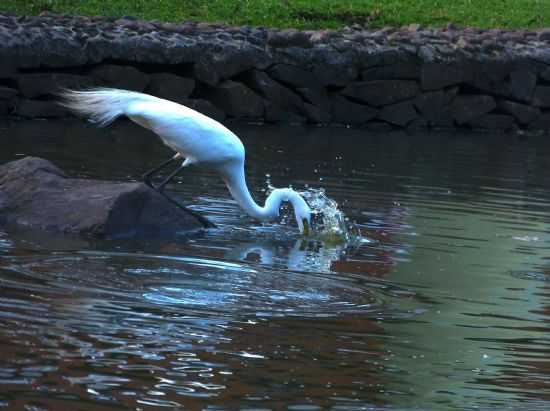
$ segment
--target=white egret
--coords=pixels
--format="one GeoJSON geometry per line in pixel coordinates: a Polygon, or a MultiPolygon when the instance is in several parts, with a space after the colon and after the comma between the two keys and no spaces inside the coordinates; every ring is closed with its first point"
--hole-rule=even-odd
{"type": "MultiPolygon", "coordinates": [[[[63,105],[76,112],[86,116],[101,125],[107,125],[120,116],[126,116],[136,123],[156,133],[167,146],[176,151],[175,155],[144,175],[145,183],[163,194],[164,187],[185,167],[192,165],[208,168],[217,172],[225,183],[231,195],[245,212],[253,218],[263,221],[273,220],[279,216],[279,209],[283,201],[289,201],[293,207],[297,223],[301,233],[309,234],[311,210],[304,199],[296,192],[290,188],[274,189],[267,198],[263,207],[259,206],[253,199],[247,187],[244,170],[245,150],[241,140],[231,131],[215,120],[183,105],[142,93],[112,88],[95,88],[82,91],[67,90],[62,93],[63,105]],[[155,187],[151,181],[152,176],[169,164],[179,159],[183,160],[180,166],[155,187]]],[[[205,225],[213,225],[202,217],[198,216],[205,225]]]]}

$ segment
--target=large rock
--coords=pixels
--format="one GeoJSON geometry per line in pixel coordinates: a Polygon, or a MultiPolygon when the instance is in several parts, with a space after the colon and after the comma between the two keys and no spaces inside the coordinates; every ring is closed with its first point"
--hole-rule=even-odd
{"type": "Polygon", "coordinates": [[[550,82],[550,67],[546,67],[540,71],[539,75],[541,79],[547,82],[550,82]]]}
{"type": "Polygon", "coordinates": [[[16,64],[14,63],[13,59],[5,58],[0,61],[0,79],[9,78],[14,77],[17,70],[16,64]]]}
{"type": "Polygon", "coordinates": [[[407,60],[398,63],[386,66],[368,68],[361,73],[361,78],[363,81],[378,80],[386,80],[409,79],[415,80],[420,78],[420,67],[417,62],[411,60],[407,60]]]}
{"type": "Polygon", "coordinates": [[[4,87],[0,86],[0,115],[6,114],[10,113],[15,105],[17,90],[8,87],[4,87]]]}
{"type": "Polygon", "coordinates": [[[537,75],[530,70],[523,68],[525,69],[514,70],[510,75],[510,80],[508,85],[509,91],[510,96],[515,99],[526,102],[530,102],[537,82],[537,75]]]}
{"type": "Polygon", "coordinates": [[[309,48],[313,46],[312,45],[310,37],[305,33],[301,31],[294,29],[289,29],[279,30],[275,29],[268,33],[267,42],[270,46],[276,48],[299,47],[309,48]]]}
{"type": "Polygon", "coordinates": [[[16,80],[18,88],[22,95],[28,98],[34,98],[46,95],[54,95],[65,88],[79,88],[88,87],[93,85],[93,80],[85,76],[62,73],[30,73],[18,75],[16,80]]]}
{"type": "Polygon", "coordinates": [[[260,48],[256,47],[242,47],[242,43],[237,45],[230,43],[223,47],[219,44],[224,42],[223,38],[228,36],[223,36],[221,40],[211,48],[207,47],[203,50],[201,50],[200,57],[193,67],[193,74],[196,79],[208,85],[213,86],[217,85],[221,80],[232,78],[250,69],[263,69],[269,66],[271,62],[269,55],[260,48]]]}
{"type": "Polygon", "coordinates": [[[446,87],[461,84],[468,76],[467,68],[462,64],[427,63],[422,66],[421,75],[421,85],[422,89],[428,91],[441,89],[446,87]]]}
{"type": "Polygon", "coordinates": [[[533,98],[533,105],[539,107],[545,108],[549,108],[550,106],[550,86],[537,86],[534,91],[533,98]]]}
{"type": "MultiPolygon", "coordinates": [[[[328,124],[331,120],[331,102],[325,88],[319,85],[316,80],[304,81],[308,84],[312,87],[299,87],[294,90],[303,100],[303,112],[309,122],[317,124],[328,124]]],[[[282,65],[277,65],[284,73],[289,74],[294,70],[294,66],[282,65]],[[290,69],[287,67],[293,67],[290,69]]],[[[302,74],[307,73],[311,77],[314,75],[302,69],[302,74]]],[[[274,75],[282,78],[281,71],[274,75]]],[[[298,74],[301,69],[297,69],[296,74],[298,74]]]]}
{"type": "Polygon", "coordinates": [[[21,117],[32,118],[57,118],[66,116],[70,113],[55,101],[49,100],[46,101],[29,99],[17,99],[15,106],[15,113],[21,117]]]}
{"type": "Polygon", "coordinates": [[[150,79],[146,91],[149,94],[165,99],[181,103],[181,102],[189,97],[195,88],[195,80],[189,78],[185,78],[171,73],[155,73],[150,75],[150,79]]]}
{"type": "Polygon", "coordinates": [[[186,106],[218,121],[221,121],[225,119],[225,113],[209,101],[202,99],[185,99],[180,102],[186,106]]]}
{"type": "Polygon", "coordinates": [[[510,115],[502,114],[487,114],[469,123],[474,127],[477,128],[493,130],[508,130],[513,128],[515,124],[514,117],[510,115]]]}
{"type": "Polygon", "coordinates": [[[18,94],[18,90],[8,87],[0,86],[0,100],[11,100],[18,94]]]}
{"type": "Polygon", "coordinates": [[[506,100],[498,102],[498,107],[503,111],[514,116],[520,124],[528,124],[536,120],[541,114],[541,109],[534,107],[528,105],[506,100]]]}
{"type": "Polygon", "coordinates": [[[64,172],[47,160],[34,157],[28,157],[0,166],[0,223],[28,228],[113,237],[141,234],[173,234],[202,228],[202,224],[192,215],[174,205],[159,194],[142,183],[116,183],[104,181],[68,178],[64,172]]]}
{"type": "Polygon", "coordinates": [[[452,103],[452,109],[453,117],[458,124],[468,123],[477,119],[490,112],[496,107],[496,103],[493,97],[484,95],[468,95],[466,96],[457,96],[452,103]]]}
{"type": "Polygon", "coordinates": [[[299,87],[320,88],[321,84],[311,72],[297,66],[288,64],[276,64],[269,68],[268,72],[269,76],[276,80],[293,87],[299,87]]]}
{"type": "Polygon", "coordinates": [[[206,98],[216,106],[223,110],[226,114],[232,117],[243,118],[261,118],[264,113],[264,100],[249,88],[243,84],[232,80],[227,80],[205,92],[206,98]]]}
{"type": "MultiPolygon", "coordinates": [[[[471,61],[464,64],[464,82],[468,88],[476,89],[485,94],[489,94],[495,96],[511,96],[511,82],[510,80],[513,68],[507,60],[501,61],[483,60],[481,61],[471,61]]],[[[518,81],[518,76],[514,75],[516,84],[518,81]]],[[[517,84],[514,88],[517,92],[517,84]]]]}
{"type": "Polygon", "coordinates": [[[326,48],[322,48],[317,51],[319,52],[318,59],[313,66],[313,74],[322,86],[331,86],[342,87],[347,85],[356,80],[358,76],[358,69],[353,60],[353,53],[335,53],[331,52],[326,48]]]}
{"type": "Polygon", "coordinates": [[[11,101],[4,100],[0,100],[0,115],[4,115],[9,114],[12,112],[14,105],[15,104],[11,101]]]}
{"type": "Polygon", "coordinates": [[[352,83],[343,90],[342,94],[346,96],[374,106],[382,106],[392,104],[397,102],[415,97],[419,90],[419,86],[415,81],[405,80],[376,80],[374,81],[369,81],[352,83]]]}
{"type": "Polygon", "coordinates": [[[331,97],[332,107],[332,120],[337,123],[355,125],[359,125],[364,124],[373,119],[378,115],[379,111],[378,109],[365,105],[355,103],[350,101],[341,95],[336,94],[331,97]]]}
{"type": "Polygon", "coordinates": [[[329,112],[331,105],[328,93],[326,91],[324,88],[314,88],[305,87],[301,88],[297,88],[296,91],[305,101],[305,103],[310,103],[318,107],[325,112],[329,112]]]}
{"type": "Polygon", "coordinates": [[[384,106],[378,116],[378,118],[387,122],[391,124],[403,127],[407,125],[418,117],[418,114],[415,109],[412,101],[409,100],[401,102],[392,105],[384,106]]]}
{"type": "Polygon", "coordinates": [[[299,96],[270,77],[264,72],[257,70],[251,70],[243,77],[243,81],[251,88],[267,100],[285,111],[302,115],[304,114],[303,102],[299,96]]]}
{"type": "Polygon", "coordinates": [[[92,69],[89,74],[94,78],[97,83],[104,86],[126,89],[140,92],[144,91],[149,82],[149,78],[147,74],[143,73],[134,67],[130,66],[108,65],[101,65],[92,69]]]}
{"type": "Polygon", "coordinates": [[[414,104],[428,124],[428,125],[436,127],[449,127],[453,126],[453,118],[450,105],[458,92],[458,88],[454,87],[447,90],[441,90],[426,92],[419,95],[414,99],[414,104]]]}
{"type": "Polygon", "coordinates": [[[536,131],[540,131],[542,130],[546,131],[550,129],[550,112],[547,112],[542,114],[536,119],[529,124],[528,129],[536,131]]]}
{"type": "Polygon", "coordinates": [[[331,116],[330,111],[324,109],[315,105],[306,102],[304,105],[305,114],[309,122],[316,124],[328,124],[331,120],[331,116]]]}
{"type": "Polygon", "coordinates": [[[296,124],[302,124],[306,122],[306,118],[303,116],[294,112],[288,111],[272,102],[266,100],[265,105],[264,118],[266,122],[296,124]]]}

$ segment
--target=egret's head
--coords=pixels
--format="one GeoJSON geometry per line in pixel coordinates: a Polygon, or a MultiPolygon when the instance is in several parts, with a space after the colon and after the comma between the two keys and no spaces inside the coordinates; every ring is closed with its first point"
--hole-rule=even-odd
{"type": "Polygon", "coordinates": [[[293,203],[294,211],[297,224],[301,233],[307,236],[311,233],[310,229],[311,217],[311,210],[307,203],[301,196],[297,194],[296,199],[293,203]]]}
{"type": "Polygon", "coordinates": [[[266,208],[272,211],[270,218],[277,218],[279,215],[279,208],[282,201],[289,201],[292,205],[295,216],[299,229],[302,234],[309,235],[311,232],[311,216],[312,212],[309,206],[302,196],[291,188],[276,189],[273,189],[266,201],[266,208]]]}

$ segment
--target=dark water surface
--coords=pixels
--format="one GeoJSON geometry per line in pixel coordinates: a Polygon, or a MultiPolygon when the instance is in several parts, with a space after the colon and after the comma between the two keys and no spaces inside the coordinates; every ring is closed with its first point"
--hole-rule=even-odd
{"type": "MultiPolygon", "coordinates": [[[[187,171],[170,191],[180,200],[189,202],[216,222],[220,228],[195,237],[164,240],[99,240],[34,232],[0,231],[0,409],[53,410],[197,409],[384,410],[540,410],[550,408],[550,142],[541,137],[524,140],[502,135],[374,134],[359,130],[233,126],[247,146],[249,183],[257,199],[263,199],[267,173],[275,186],[324,187],[371,242],[352,246],[300,239],[295,227],[276,224],[261,225],[242,215],[217,177],[197,169],[187,171]]],[[[123,121],[101,131],[79,123],[33,122],[0,125],[0,163],[30,154],[50,159],[74,176],[122,181],[137,180],[143,172],[170,155],[170,151],[148,133],[123,121]]]]}

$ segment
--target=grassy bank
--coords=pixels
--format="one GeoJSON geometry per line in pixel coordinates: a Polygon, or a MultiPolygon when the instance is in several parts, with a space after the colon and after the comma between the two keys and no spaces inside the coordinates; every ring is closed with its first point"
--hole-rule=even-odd
{"type": "Polygon", "coordinates": [[[265,26],[307,28],[336,28],[355,23],[366,24],[376,27],[389,25],[399,26],[417,23],[426,26],[443,26],[451,22],[461,26],[472,26],[486,28],[531,28],[550,27],[550,0],[110,0],[1,0],[0,11],[9,11],[21,14],[36,14],[46,10],[62,13],[92,15],[121,16],[128,15],[144,19],[156,19],[166,21],[174,21],[191,20],[227,23],[237,25],[247,24],[265,26]]]}

